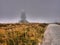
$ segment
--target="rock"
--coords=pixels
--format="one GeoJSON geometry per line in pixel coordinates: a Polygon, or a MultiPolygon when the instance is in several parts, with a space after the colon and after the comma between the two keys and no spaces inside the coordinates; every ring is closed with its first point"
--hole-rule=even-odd
{"type": "Polygon", "coordinates": [[[54,24],[49,24],[47,27],[47,28],[44,34],[44,37],[42,45],[60,45],[60,25],[54,24]]]}

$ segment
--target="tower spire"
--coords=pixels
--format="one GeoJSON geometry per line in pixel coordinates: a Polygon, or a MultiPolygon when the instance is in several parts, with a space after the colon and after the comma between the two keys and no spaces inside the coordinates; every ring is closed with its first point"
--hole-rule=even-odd
{"type": "Polygon", "coordinates": [[[24,10],[22,10],[21,15],[21,20],[26,20],[26,15],[24,10]]]}
{"type": "Polygon", "coordinates": [[[21,14],[21,18],[20,23],[27,23],[28,21],[26,19],[26,15],[24,10],[22,10],[21,14]]]}

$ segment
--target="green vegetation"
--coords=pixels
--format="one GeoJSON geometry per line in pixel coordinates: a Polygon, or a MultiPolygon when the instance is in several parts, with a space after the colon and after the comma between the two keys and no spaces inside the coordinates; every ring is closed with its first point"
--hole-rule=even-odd
{"type": "Polygon", "coordinates": [[[2,26],[1,27],[2,23],[0,26],[0,44],[5,45],[38,45],[39,42],[42,43],[42,38],[43,40],[45,28],[47,24],[42,24],[36,23],[32,23],[30,24],[6,24],[2,26]]]}

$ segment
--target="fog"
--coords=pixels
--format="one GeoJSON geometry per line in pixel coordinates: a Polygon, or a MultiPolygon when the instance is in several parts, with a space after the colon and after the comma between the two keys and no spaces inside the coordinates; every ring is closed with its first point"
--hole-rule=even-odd
{"type": "Polygon", "coordinates": [[[26,14],[27,20],[30,22],[60,22],[60,0],[0,0],[0,23],[13,22],[19,22],[17,21],[21,20],[21,11],[23,8],[26,14]]]}

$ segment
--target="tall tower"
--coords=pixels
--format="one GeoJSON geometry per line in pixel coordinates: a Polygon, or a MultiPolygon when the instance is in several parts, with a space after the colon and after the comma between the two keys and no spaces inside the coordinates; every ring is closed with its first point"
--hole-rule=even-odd
{"type": "Polygon", "coordinates": [[[28,23],[28,21],[26,19],[26,15],[24,10],[22,10],[21,14],[21,18],[20,23],[28,23]]]}

